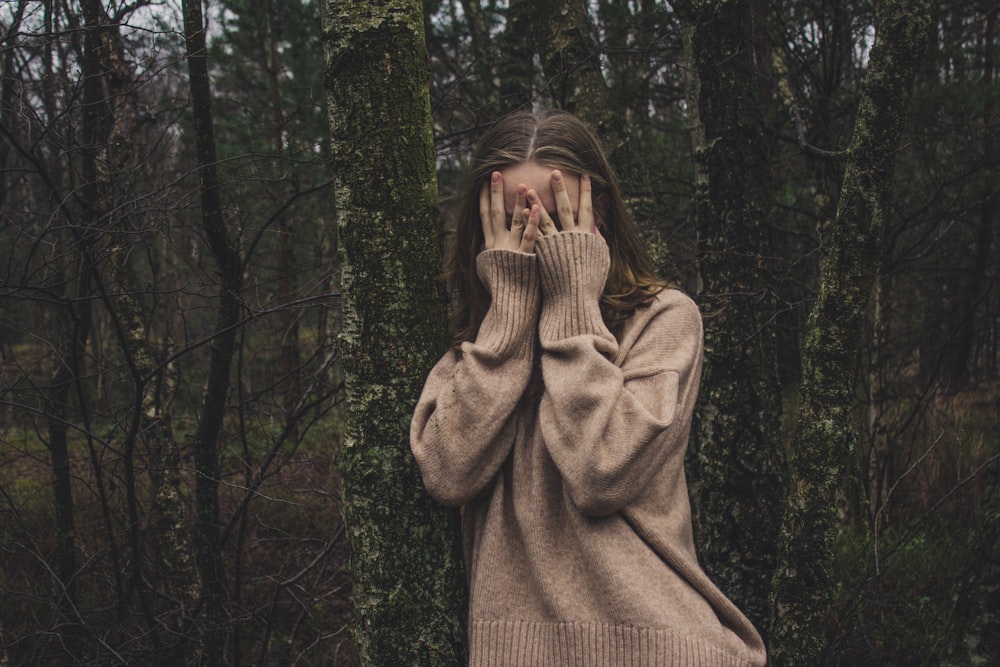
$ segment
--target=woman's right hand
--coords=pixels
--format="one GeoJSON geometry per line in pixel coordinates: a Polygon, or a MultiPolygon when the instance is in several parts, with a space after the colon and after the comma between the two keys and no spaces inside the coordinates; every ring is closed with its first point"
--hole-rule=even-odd
{"type": "Polygon", "coordinates": [[[518,185],[511,225],[509,230],[506,223],[507,218],[504,200],[504,190],[503,177],[499,171],[494,171],[491,176],[490,183],[482,185],[480,196],[480,215],[485,240],[484,249],[502,249],[533,254],[535,242],[538,236],[541,213],[540,206],[536,203],[529,209],[525,207],[526,188],[522,185],[518,185]]]}

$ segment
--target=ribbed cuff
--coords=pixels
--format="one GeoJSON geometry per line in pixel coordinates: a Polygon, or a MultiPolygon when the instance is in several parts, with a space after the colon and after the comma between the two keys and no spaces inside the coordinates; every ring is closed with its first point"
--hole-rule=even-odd
{"type": "Polygon", "coordinates": [[[543,299],[539,330],[542,343],[588,333],[602,335],[607,333],[600,311],[599,301],[602,296],[610,265],[609,249],[605,241],[595,234],[579,232],[564,232],[546,236],[536,242],[543,299]]]}
{"type": "Polygon", "coordinates": [[[477,256],[476,264],[478,276],[491,295],[491,305],[479,328],[476,343],[500,355],[529,359],[533,356],[535,333],[540,301],[536,255],[504,250],[485,250],[477,256]]]}

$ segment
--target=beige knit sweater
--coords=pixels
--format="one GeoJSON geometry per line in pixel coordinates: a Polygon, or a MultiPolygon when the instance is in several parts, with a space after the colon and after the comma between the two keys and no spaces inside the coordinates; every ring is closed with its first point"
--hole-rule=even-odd
{"type": "Polygon", "coordinates": [[[683,463],[702,362],[702,331],[699,310],[689,298],[674,290],[663,290],[652,305],[636,312],[616,340],[602,320],[598,304],[609,266],[608,246],[599,236],[571,231],[540,238],[534,255],[500,250],[483,251],[476,267],[493,300],[476,340],[448,353],[431,371],[411,423],[411,446],[428,491],[442,503],[462,507],[470,590],[470,664],[474,666],[749,666],[765,664],[764,644],[749,621],[708,579],[696,559],[683,463]]]}

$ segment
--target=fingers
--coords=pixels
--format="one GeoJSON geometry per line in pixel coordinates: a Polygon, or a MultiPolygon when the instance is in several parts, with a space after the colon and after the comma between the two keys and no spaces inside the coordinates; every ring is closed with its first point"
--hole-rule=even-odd
{"type": "Polygon", "coordinates": [[[557,233],[558,229],[552,219],[544,209],[539,206],[540,215],[539,228],[540,232],[544,235],[548,235],[557,233]]]}
{"type": "Polygon", "coordinates": [[[523,209],[521,218],[526,220],[526,225],[517,250],[524,253],[533,253],[535,242],[539,233],[540,207],[536,205],[529,209],[523,209]]]}
{"type": "Polygon", "coordinates": [[[523,183],[518,185],[515,199],[514,212],[512,218],[512,231],[516,228],[523,227],[526,223],[528,215],[528,209],[526,209],[526,201],[527,187],[523,183]]]}
{"type": "Polygon", "coordinates": [[[491,177],[490,192],[490,220],[493,231],[494,239],[500,239],[507,231],[504,203],[503,180],[502,175],[499,171],[494,171],[491,177]]]}
{"type": "Polygon", "coordinates": [[[578,219],[578,230],[589,233],[593,233],[597,230],[593,213],[591,178],[585,174],[581,177],[580,184],[580,189],[578,219]]]}
{"type": "Polygon", "coordinates": [[[558,220],[563,231],[572,231],[576,229],[577,224],[574,218],[572,203],[560,170],[554,170],[550,175],[551,186],[555,200],[558,220]]]}
{"type": "Polygon", "coordinates": [[[484,237],[484,249],[490,249],[502,246],[508,232],[506,224],[506,217],[504,205],[503,179],[500,171],[496,171],[491,174],[490,182],[482,186],[480,194],[480,214],[484,237]]]}
{"type": "Polygon", "coordinates": [[[539,230],[544,235],[554,234],[558,231],[557,227],[543,206],[541,201],[536,191],[533,189],[527,191],[527,201],[533,207],[537,206],[539,210],[539,230]]]}
{"type": "Polygon", "coordinates": [[[501,172],[495,170],[480,191],[480,213],[485,249],[496,248],[532,252],[537,238],[562,231],[576,231],[604,236],[597,227],[593,205],[591,178],[585,174],[579,178],[578,187],[575,175],[568,182],[562,171],[554,168],[549,174],[550,197],[547,192],[544,206],[538,191],[522,183],[517,186],[514,197],[513,214],[508,228],[505,203],[504,180],[501,172]],[[554,200],[555,213],[549,214],[554,200]]]}
{"type": "Polygon", "coordinates": [[[493,172],[488,183],[482,184],[480,192],[480,215],[484,238],[484,249],[498,249],[515,250],[527,253],[533,253],[535,241],[538,236],[541,206],[535,206],[530,210],[525,207],[530,193],[524,183],[518,186],[515,201],[515,207],[510,229],[506,225],[503,178],[501,172],[493,172]]]}

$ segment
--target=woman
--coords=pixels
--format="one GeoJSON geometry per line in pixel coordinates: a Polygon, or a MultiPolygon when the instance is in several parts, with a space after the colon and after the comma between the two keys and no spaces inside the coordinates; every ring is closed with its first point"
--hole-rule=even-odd
{"type": "Polygon", "coordinates": [[[411,446],[428,491],[441,503],[462,507],[470,597],[470,664],[526,666],[579,665],[763,665],[765,648],[753,626],[709,580],[696,561],[683,463],[702,362],[702,331],[699,310],[687,296],[664,285],[652,272],[613,175],[596,138],[577,118],[562,112],[540,114],[518,113],[501,120],[483,137],[475,152],[459,220],[451,274],[460,297],[453,321],[454,345],[429,374],[411,424],[411,446]]]}

